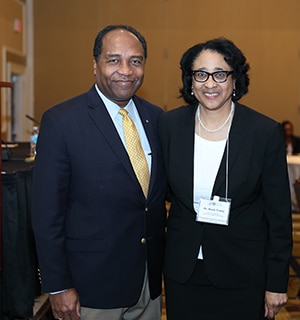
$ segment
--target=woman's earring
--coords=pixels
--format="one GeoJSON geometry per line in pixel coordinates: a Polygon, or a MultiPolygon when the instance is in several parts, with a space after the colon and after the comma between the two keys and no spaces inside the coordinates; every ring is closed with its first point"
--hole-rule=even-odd
{"type": "Polygon", "coordinates": [[[234,88],[233,91],[232,96],[235,97],[236,95],[236,90],[234,88]]]}
{"type": "Polygon", "coordinates": [[[191,90],[191,95],[194,95],[193,88],[191,90]]]}

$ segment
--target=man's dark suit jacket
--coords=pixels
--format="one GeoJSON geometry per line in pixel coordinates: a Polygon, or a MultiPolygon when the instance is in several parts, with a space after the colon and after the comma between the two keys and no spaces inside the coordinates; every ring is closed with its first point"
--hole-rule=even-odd
{"type": "Polygon", "coordinates": [[[93,86],[88,92],[58,105],[45,112],[42,119],[33,174],[32,191],[32,217],[41,272],[42,288],[44,292],[53,292],[74,287],[78,292],[82,306],[102,309],[131,306],[137,302],[142,288],[147,262],[151,297],[156,298],[161,292],[161,277],[165,229],[165,201],[166,183],[157,131],[157,124],[161,109],[138,97],[133,98],[146,132],[152,151],[152,166],[148,199],[145,198],[131,165],[129,158],[115,127],[102,101],[93,86]]]}
{"type": "MultiPolygon", "coordinates": [[[[229,226],[223,226],[206,223],[195,222],[195,212],[193,206],[193,178],[194,156],[195,116],[197,105],[186,106],[164,113],[159,125],[165,164],[172,197],[172,203],[167,225],[165,266],[164,271],[166,276],[183,283],[189,279],[195,266],[200,245],[202,245],[205,269],[208,277],[215,286],[226,288],[233,288],[260,285],[265,285],[267,290],[277,292],[286,292],[287,288],[290,255],[292,246],[291,227],[291,207],[285,148],[280,124],[246,107],[236,103],[234,116],[229,135],[229,165],[228,196],[231,200],[229,226]]],[[[226,165],[226,150],[225,150],[213,188],[213,195],[225,197],[226,165]]]]}

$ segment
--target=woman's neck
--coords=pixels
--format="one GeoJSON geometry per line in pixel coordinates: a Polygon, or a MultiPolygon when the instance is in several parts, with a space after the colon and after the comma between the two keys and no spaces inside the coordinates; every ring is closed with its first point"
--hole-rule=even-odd
{"type": "Polygon", "coordinates": [[[205,139],[209,140],[214,141],[222,140],[227,138],[228,132],[232,121],[234,110],[234,105],[230,103],[226,107],[224,106],[218,110],[210,110],[199,105],[196,113],[195,126],[196,130],[196,134],[197,134],[205,139]]]}

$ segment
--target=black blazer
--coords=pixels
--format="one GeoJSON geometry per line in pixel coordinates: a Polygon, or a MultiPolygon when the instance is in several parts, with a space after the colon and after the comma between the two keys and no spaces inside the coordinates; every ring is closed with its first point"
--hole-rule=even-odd
{"type": "MultiPolygon", "coordinates": [[[[289,261],[292,246],[291,217],[291,207],[285,148],[280,124],[240,104],[236,104],[235,112],[229,136],[229,191],[228,196],[232,199],[229,226],[224,226],[195,222],[195,212],[193,208],[193,175],[195,120],[196,105],[185,106],[162,114],[159,126],[165,165],[171,193],[172,203],[167,224],[166,248],[164,272],[166,276],[183,283],[189,279],[195,266],[200,245],[202,245],[206,272],[211,282],[219,287],[232,288],[265,284],[267,290],[278,292],[286,292],[288,279],[289,261]]],[[[225,177],[226,149],[213,188],[213,195],[225,197],[225,177]]]]}
{"type": "MultiPolygon", "coordinates": [[[[292,136],[291,139],[292,149],[293,147],[292,152],[292,154],[299,154],[300,152],[300,138],[296,136],[292,136]]],[[[286,146],[286,151],[287,149],[287,144],[286,146]]]]}
{"type": "Polygon", "coordinates": [[[37,148],[37,155],[33,171],[32,194],[32,216],[42,280],[42,288],[44,292],[52,292],[73,287],[79,292],[81,306],[96,308],[113,308],[133,305],[139,297],[142,288],[146,263],[148,269],[151,298],[156,298],[161,292],[161,276],[164,244],[166,179],[163,167],[157,129],[157,124],[161,109],[138,97],[133,98],[139,113],[152,150],[152,167],[150,180],[149,195],[146,200],[135,175],[126,151],[111,119],[102,101],[93,86],[88,92],[58,105],[45,112],[42,119],[37,148]]]}

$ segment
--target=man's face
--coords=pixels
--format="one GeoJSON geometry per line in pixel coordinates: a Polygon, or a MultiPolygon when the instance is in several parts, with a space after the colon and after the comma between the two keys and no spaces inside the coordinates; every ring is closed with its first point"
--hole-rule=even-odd
{"type": "Polygon", "coordinates": [[[136,36],[126,30],[120,29],[119,29],[108,32],[103,38],[103,43],[102,50],[97,63],[94,59],[94,73],[97,85],[101,92],[109,99],[121,107],[124,107],[141,86],[143,82],[145,59],[143,46],[136,36]]]}

